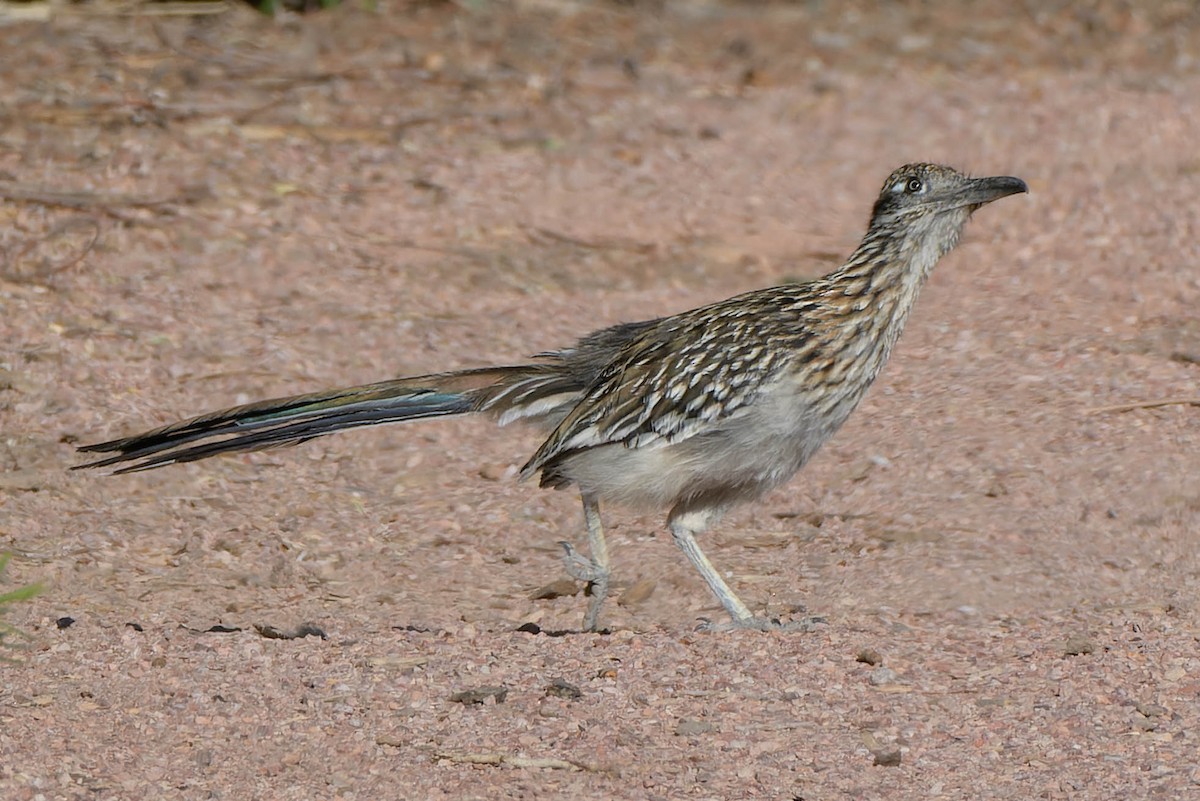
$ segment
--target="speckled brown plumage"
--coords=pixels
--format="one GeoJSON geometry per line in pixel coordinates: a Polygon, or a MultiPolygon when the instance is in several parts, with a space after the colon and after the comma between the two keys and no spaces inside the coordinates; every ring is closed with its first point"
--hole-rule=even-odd
{"type": "Polygon", "coordinates": [[[584,557],[565,544],[568,571],[595,586],[584,627],[594,630],[608,585],[610,567],[598,510],[601,501],[668,509],[671,534],[739,627],[769,628],[779,624],[752,616],[704,555],[695,539],[733,503],[754,498],[789,479],[844,422],[885,364],[922,286],[936,262],[956,245],[966,220],[981,205],[1027,189],[1016,177],[971,178],[945,166],[915,163],[896,170],[882,186],[864,240],[842,267],[814,281],[757,290],[669,317],[614,326],[590,334],[568,349],[542,354],[529,364],[436,374],[240,406],[80,450],[114,454],[82,467],[123,465],[117,472],[134,471],[226,453],[297,443],[332,432],[362,426],[476,412],[490,414],[503,423],[526,419],[552,431],[522,470],[522,478],[539,474],[543,487],[579,486],[592,556],[584,557]]]}

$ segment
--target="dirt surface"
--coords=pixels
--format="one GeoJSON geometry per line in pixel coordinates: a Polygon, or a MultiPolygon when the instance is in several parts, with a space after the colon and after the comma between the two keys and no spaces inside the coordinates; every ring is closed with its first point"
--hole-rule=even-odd
{"type": "Polygon", "coordinates": [[[0,22],[0,547],[14,554],[4,586],[45,581],[45,594],[8,612],[30,643],[0,670],[0,797],[7,799],[551,799],[1183,799],[1200,797],[1200,203],[1200,20],[1190,3],[1036,3],[582,4],[538,2],[381,4],[268,21],[242,6],[3,6],[0,22]],[[583,541],[576,497],[514,482],[537,433],[468,420],[358,432],[281,450],[120,477],[70,471],[74,447],[239,401],[523,357],[605,324],[675,312],[743,290],[827,272],[855,247],[878,186],[892,168],[915,159],[1025,178],[1032,192],[983,209],[929,283],[889,366],[853,419],[795,481],[757,505],[737,510],[705,540],[710,555],[757,611],[824,615],[829,623],[814,634],[696,633],[697,621],[720,612],[654,517],[607,509],[620,602],[605,608],[609,635],[527,633],[577,629],[587,602],[580,593],[535,598],[562,576],[557,540],[583,541]]]}

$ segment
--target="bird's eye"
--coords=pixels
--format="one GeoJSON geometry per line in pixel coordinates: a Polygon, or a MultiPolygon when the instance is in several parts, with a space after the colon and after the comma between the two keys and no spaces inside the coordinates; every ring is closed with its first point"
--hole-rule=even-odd
{"type": "Polygon", "coordinates": [[[918,178],[913,177],[908,179],[905,185],[905,191],[910,194],[915,194],[923,190],[923,182],[918,178]]]}

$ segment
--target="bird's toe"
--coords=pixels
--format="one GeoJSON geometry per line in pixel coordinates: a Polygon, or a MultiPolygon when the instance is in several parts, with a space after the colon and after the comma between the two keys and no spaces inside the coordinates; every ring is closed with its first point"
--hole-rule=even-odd
{"type": "Polygon", "coordinates": [[[792,620],[783,620],[772,617],[753,617],[733,619],[725,622],[714,622],[703,618],[696,630],[700,631],[719,632],[741,630],[795,632],[809,633],[828,623],[824,617],[813,616],[792,620]]]}

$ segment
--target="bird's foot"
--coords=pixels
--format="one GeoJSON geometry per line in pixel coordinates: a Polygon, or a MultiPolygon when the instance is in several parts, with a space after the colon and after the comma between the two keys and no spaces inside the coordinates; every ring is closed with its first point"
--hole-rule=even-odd
{"type": "Polygon", "coordinates": [[[600,565],[592,559],[580,553],[568,542],[562,541],[558,543],[564,551],[563,561],[564,568],[571,577],[581,581],[592,583],[602,580],[607,581],[610,572],[607,567],[600,565]]]}
{"type": "Polygon", "coordinates": [[[594,632],[598,631],[598,622],[600,610],[608,594],[610,575],[608,567],[580,554],[569,542],[559,542],[564,551],[563,561],[565,570],[571,577],[588,583],[591,597],[583,626],[584,631],[594,632]]]}
{"type": "Polygon", "coordinates": [[[782,621],[778,618],[758,617],[734,618],[729,621],[717,623],[703,618],[697,629],[698,631],[719,632],[739,630],[774,631],[811,633],[827,623],[825,618],[816,616],[792,620],[782,621]]]}

